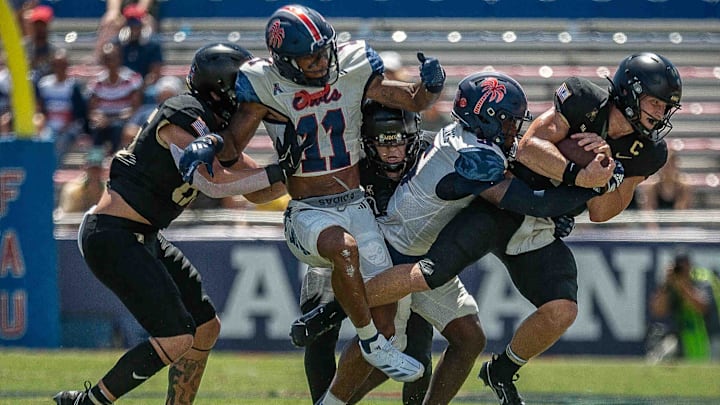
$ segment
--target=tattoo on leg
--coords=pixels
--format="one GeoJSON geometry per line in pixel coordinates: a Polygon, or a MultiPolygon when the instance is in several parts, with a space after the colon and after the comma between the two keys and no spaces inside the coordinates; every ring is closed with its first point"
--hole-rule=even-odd
{"type": "Polygon", "coordinates": [[[198,391],[199,387],[207,362],[207,357],[199,360],[191,359],[184,357],[173,363],[169,370],[168,376],[169,380],[167,398],[166,404],[179,405],[187,405],[192,404],[198,391]]]}

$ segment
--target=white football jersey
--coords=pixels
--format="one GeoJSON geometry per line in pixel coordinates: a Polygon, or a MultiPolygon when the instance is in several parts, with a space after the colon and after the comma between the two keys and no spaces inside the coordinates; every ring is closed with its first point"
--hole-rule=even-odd
{"type": "MultiPolygon", "coordinates": [[[[362,119],[362,106],[365,90],[370,80],[376,75],[382,73],[382,63],[376,52],[363,41],[352,41],[338,44],[338,62],[340,71],[338,80],[322,88],[299,85],[281,76],[277,68],[273,66],[271,61],[264,59],[254,59],[243,65],[240,70],[236,84],[236,93],[240,102],[257,102],[265,105],[286,117],[295,125],[298,135],[302,135],[305,139],[312,138],[314,145],[305,151],[301,165],[295,175],[303,177],[322,175],[339,171],[356,164],[361,157],[362,149],[360,139],[362,119]]],[[[282,139],[284,126],[266,122],[266,128],[273,140],[282,139]]]]}
{"type": "MultiPolygon", "coordinates": [[[[414,169],[403,180],[394,193],[389,202],[386,215],[377,219],[386,239],[396,250],[405,255],[418,256],[425,254],[444,226],[475,197],[473,194],[453,191],[460,178],[456,165],[461,158],[461,152],[466,157],[474,155],[477,161],[501,160],[507,170],[507,160],[499,147],[479,141],[475,134],[463,130],[459,124],[452,124],[440,130],[431,145],[419,159],[414,169]]],[[[471,180],[484,181],[480,178],[471,180]]]]}

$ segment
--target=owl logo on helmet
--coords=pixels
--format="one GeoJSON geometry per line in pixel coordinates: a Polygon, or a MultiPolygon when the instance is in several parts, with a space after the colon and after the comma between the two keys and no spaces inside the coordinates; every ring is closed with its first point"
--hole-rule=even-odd
{"type": "Polygon", "coordinates": [[[469,75],[460,81],[453,105],[452,116],[467,130],[474,133],[478,138],[500,146],[506,154],[510,154],[523,126],[524,122],[530,121],[532,117],[528,110],[528,104],[526,95],[520,84],[508,75],[498,72],[480,72],[469,75]]]}
{"type": "Polygon", "coordinates": [[[279,8],[272,14],[266,26],[265,35],[266,45],[270,52],[275,66],[283,77],[298,84],[316,87],[323,87],[329,83],[334,83],[339,76],[339,66],[337,60],[336,32],[320,13],[310,8],[299,5],[290,5],[279,8]],[[324,76],[317,78],[308,78],[297,64],[296,58],[317,54],[324,51],[328,59],[328,69],[324,76]]]}
{"type": "Polygon", "coordinates": [[[186,82],[191,94],[210,107],[212,111],[224,121],[220,126],[225,126],[238,107],[238,103],[235,91],[235,83],[238,70],[243,63],[252,58],[252,54],[241,46],[231,43],[215,43],[204,46],[197,50],[192,60],[189,72],[186,78],[186,82]]]}
{"type": "Polygon", "coordinates": [[[631,55],[622,60],[614,76],[610,81],[609,92],[613,104],[620,110],[636,132],[641,136],[655,142],[659,141],[667,135],[673,127],[669,119],[681,107],[680,102],[682,94],[682,82],[677,68],[666,58],[658,54],[645,52],[631,55]],[[652,128],[646,128],[641,121],[641,112],[640,101],[643,96],[652,96],[666,103],[665,113],[661,119],[657,120],[653,119],[654,124],[652,128]]]}

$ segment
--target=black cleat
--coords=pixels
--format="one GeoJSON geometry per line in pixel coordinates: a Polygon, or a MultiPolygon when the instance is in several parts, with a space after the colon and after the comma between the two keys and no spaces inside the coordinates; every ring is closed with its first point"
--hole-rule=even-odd
{"type": "Polygon", "coordinates": [[[74,390],[58,392],[53,398],[53,399],[57,405],[81,405],[88,396],[92,384],[88,381],[84,382],[85,391],[74,391],[74,390]]]}
{"type": "Polygon", "coordinates": [[[290,335],[292,343],[297,347],[304,347],[311,343],[320,336],[336,327],[340,327],[345,315],[335,310],[326,304],[320,305],[294,321],[291,327],[290,335]]]}
{"type": "Polygon", "coordinates": [[[492,365],[492,361],[497,357],[495,357],[490,361],[483,363],[480,371],[478,377],[483,381],[485,385],[490,387],[495,393],[498,398],[501,405],[525,405],[525,403],[519,394],[514,384],[517,380],[519,376],[517,375],[510,381],[505,382],[493,381],[490,377],[490,368],[492,365]]]}

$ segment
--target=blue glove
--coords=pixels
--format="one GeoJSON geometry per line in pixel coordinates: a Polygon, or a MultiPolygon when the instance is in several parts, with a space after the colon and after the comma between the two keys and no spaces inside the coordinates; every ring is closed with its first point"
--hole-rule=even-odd
{"type": "Polygon", "coordinates": [[[615,160],[616,165],[613,174],[605,187],[597,188],[593,189],[599,194],[603,194],[611,192],[617,189],[624,179],[624,168],[620,161],[615,160]]]}
{"type": "Polygon", "coordinates": [[[192,184],[194,173],[200,164],[205,164],[211,177],[215,176],[212,168],[215,155],[223,148],[224,142],[220,135],[212,133],[195,139],[183,150],[183,154],[180,159],[178,168],[184,182],[192,184]]]}
{"type": "Polygon", "coordinates": [[[426,57],[422,52],[418,52],[417,57],[421,64],[419,68],[421,80],[425,85],[426,89],[431,93],[440,93],[443,89],[446,75],[444,70],[437,59],[432,57],[426,57]]]}
{"type": "Polygon", "coordinates": [[[285,127],[283,142],[276,140],[274,145],[278,156],[278,160],[277,164],[267,166],[266,171],[271,184],[280,181],[286,183],[288,178],[296,172],[302,161],[302,156],[305,151],[313,145],[312,138],[308,137],[302,144],[299,144],[296,131],[292,123],[288,123],[285,127]]]}
{"type": "Polygon", "coordinates": [[[563,238],[567,236],[571,233],[574,228],[575,224],[575,220],[573,216],[567,215],[562,215],[557,217],[553,217],[552,219],[555,225],[554,236],[556,238],[563,238]]]}

